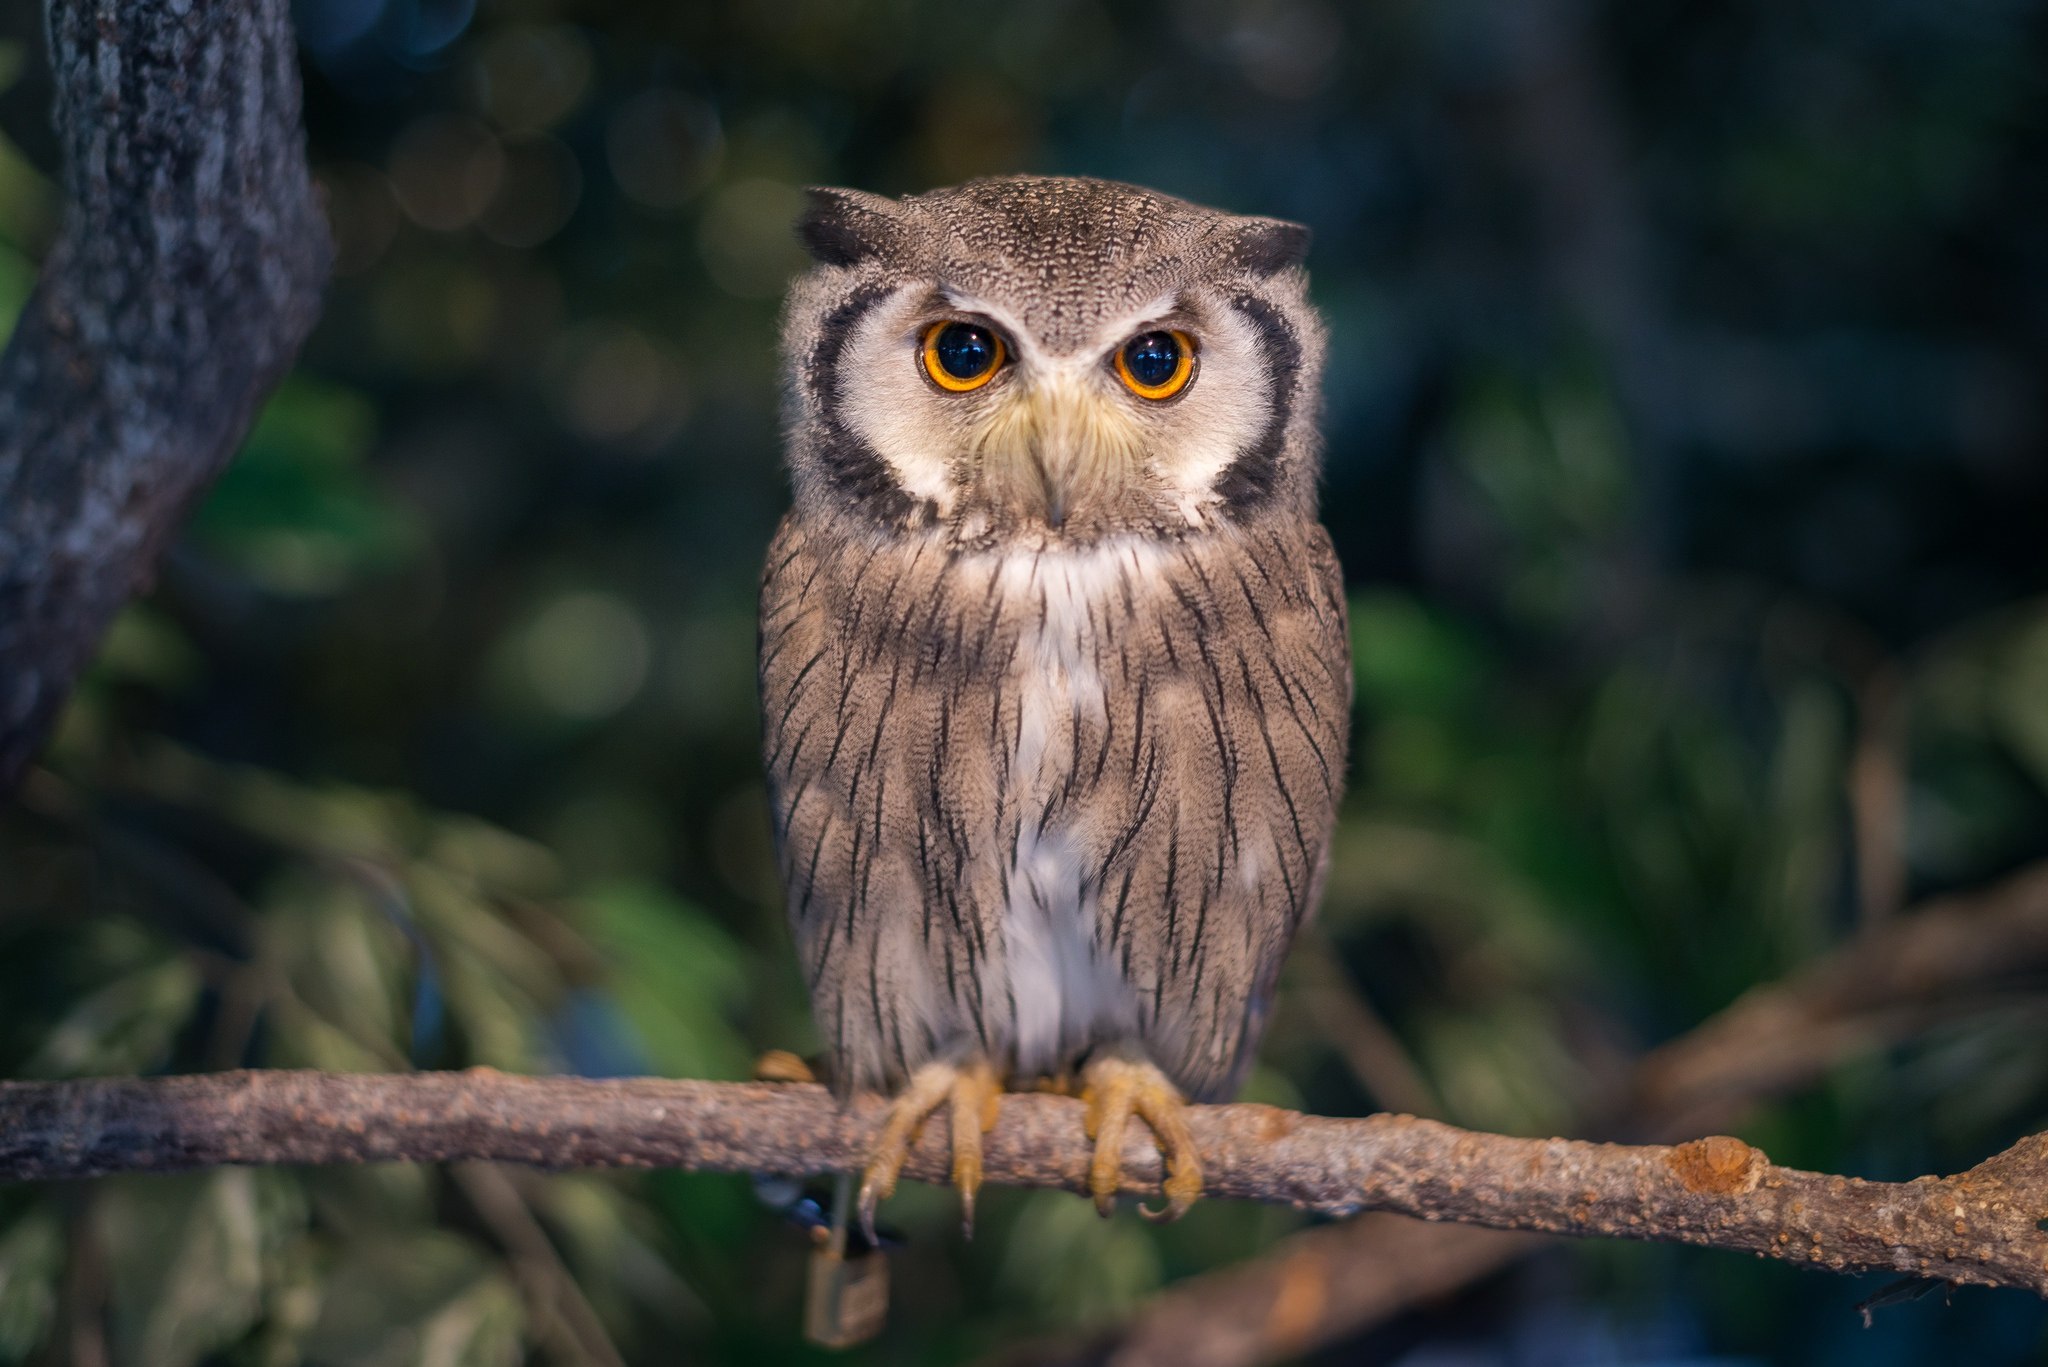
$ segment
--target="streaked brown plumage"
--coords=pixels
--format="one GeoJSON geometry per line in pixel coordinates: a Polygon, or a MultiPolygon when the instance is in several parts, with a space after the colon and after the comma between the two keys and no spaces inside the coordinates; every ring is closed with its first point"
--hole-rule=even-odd
{"type": "Polygon", "coordinates": [[[1170,1210],[1184,1208],[1200,1181],[1178,1119],[1179,1097],[1226,1097],[1240,1082],[1262,1031],[1282,957],[1317,896],[1345,760],[1350,672],[1340,568],[1314,513],[1316,392],[1323,344],[1297,265],[1306,236],[1288,224],[1223,215],[1130,186],[1016,177],[899,201],[821,191],[802,231],[822,264],[794,289],[785,328],[796,502],[770,550],[761,599],[761,678],[768,774],[792,927],[839,1089],[899,1092],[899,1134],[871,1169],[865,1209],[893,1183],[898,1148],[928,1111],[952,1101],[957,1176],[970,1202],[993,1082],[1079,1077],[1110,1149],[1131,1112],[1153,1126],[1174,1165],[1170,1210]],[[1000,334],[1013,361],[975,393],[948,393],[916,372],[917,340],[951,317],[1000,334]],[[1199,366],[1184,393],[1156,403],[1119,384],[1109,362],[1129,335],[1171,328],[1196,342],[1199,366]]]}

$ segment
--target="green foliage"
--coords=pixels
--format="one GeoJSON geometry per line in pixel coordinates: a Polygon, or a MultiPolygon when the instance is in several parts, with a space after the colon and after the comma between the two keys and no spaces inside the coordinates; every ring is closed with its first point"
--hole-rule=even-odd
{"type": "Polygon", "coordinates": [[[1085,1326],[1112,1322],[1134,1310],[1163,1280],[1162,1260],[1155,1241],[1147,1236],[1143,1226],[1131,1221],[1103,1222],[1089,1204],[1054,1193],[1033,1193],[1006,1232],[1007,1258],[1000,1268],[998,1286],[1006,1303],[1025,1309],[1047,1324],[1085,1326]]]}
{"type": "Polygon", "coordinates": [[[58,1297],[58,1285],[66,1260],[65,1235],[59,1214],[51,1205],[40,1205],[15,1214],[0,1237],[0,1362],[23,1362],[45,1340],[55,1319],[58,1297]]]}
{"type": "Polygon", "coordinates": [[[746,1077],[752,1056],[730,1025],[731,1014],[746,991],[750,974],[741,950],[728,934],[656,887],[615,885],[594,890],[582,900],[592,937],[618,969],[610,981],[610,992],[621,1013],[647,1044],[651,1066],[664,1075],[732,1079],[746,1077]]]}
{"type": "Polygon", "coordinates": [[[370,1239],[351,1247],[347,1258],[323,1279],[319,1316],[288,1351],[310,1363],[362,1363],[393,1367],[432,1364],[436,1367],[493,1367],[520,1362],[527,1318],[518,1290],[504,1266],[467,1239],[426,1230],[403,1240],[370,1239]]]}
{"type": "Polygon", "coordinates": [[[372,405],[358,393],[297,375],[281,386],[264,408],[238,456],[201,507],[189,530],[195,543],[256,586],[271,593],[294,596],[332,595],[365,575],[392,573],[418,552],[419,531],[402,504],[379,492],[363,465],[376,437],[372,405]]]}
{"type": "MultiPolygon", "coordinates": [[[[745,1057],[728,1014],[746,987],[746,955],[700,912],[653,888],[610,887],[574,894],[545,850],[472,818],[434,812],[408,797],[221,766],[157,742],[95,778],[109,807],[87,808],[70,784],[45,775],[26,804],[30,835],[15,847],[31,894],[0,921],[0,993],[10,1004],[6,1073],[42,1077],[182,1071],[239,1064],[354,1070],[480,1064],[531,1072],[564,1065],[564,1010],[602,976],[620,1004],[606,1011],[628,1053],[690,1072],[742,1073],[745,1057]],[[98,914],[70,916],[79,872],[88,873],[98,914]],[[162,819],[194,840],[190,851],[162,846],[153,825],[162,819]],[[139,802],[149,817],[110,809],[139,802]]],[[[513,1248],[462,1186],[422,1170],[227,1171],[179,1177],[121,1179],[17,1202],[0,1221],[0,1361],[26,1360],[52,1329],[65,1263],[96,1247],[97,1285],[68,1293],[103,1322],[113,1359],[179,1366],[203,1362],[490,1363],[519,1361],[535,1333],[513,1248]]],[[[624,1182],[578,1175],[531,1183],[520,1196],[622,1339],[639,1323],[668,1325],[693,1298],[664,1251],[675,1235],[624,1182]]]]}

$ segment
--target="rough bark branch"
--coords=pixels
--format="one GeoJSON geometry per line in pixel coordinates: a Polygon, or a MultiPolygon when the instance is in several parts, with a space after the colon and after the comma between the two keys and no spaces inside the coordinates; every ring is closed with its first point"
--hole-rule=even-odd
{"type": "MultiPolygon", "coordinates": [[[[1647,1055],[1589,1106],[1588,1129],[1656,1142],[1737,1126],[1757,1102],[1812,1082],[1849,1057],[1894,1044],[1938,1021],[1992,1008],[1998,984],[2026,985],[2048,967],[2048,862],[2028,867],[1987,888],[1933,899],[1909,913],[1888,918],[1782,980],[1757,987],[1691,1031],[1647,1055]]],[[[1120,1367],[1237,1367],[1286,1360],[1331,1341],[1359,1333],[1425,1301],[1442,1298],[1544,1246],[1544,1238],[1371,1214],[1356,1220],[1303,1230],[1251,1261],[1190,1277],[1153,1297],[1125,1324],[1095,1337],[1089,1359],[1120,1367]]],[[[1011,1365],[1076,1359],[1069,1340],[1036,1343],[994,1359],[1011,1365]]]]}
{"type": "MultiPolygon", "coordinates": [[[[1961,1175],[1879,1183],[1777,1167],[1745,1142],[1721,1135],[1680,1144],[1629,1146],[1481,1134],[1403,1115],[1334,1120],[1244,1104],[1194,1108],[1191,1120],[1211,1195],[1278,1202],[1337,1217],[1372,1209],[1497,1228],[1687,1243],[1776,1258],[1837,1272],[1884,1270],[1959,1283],[2018,1287],[2048,1296],[2048,1135],[2033,1136],[1961,1175]]],[[[215,1166],[485,1160],[552,1168],[663,1167],[799,1175],[857,1167],[879,1127],[881,1102],[840,1109],[822,1088],[795,1085],[519,1077],[495,1073],[364,1075],[277,1071],[139,1079],[0,1083],[0,1179],[35,1180],[215,1166]]],[[[1083,1191],[1090,1153],[1077,1101],[1038,1094],[1008,1097],[984,1158],[990,1181],[1083,1191]]],[[[1125,1152],[1124,1188],[1142,1194],[1160,1181],[1157,1154],[1135,1134],[1125,1152]]],[[[949,1155],[936,1125],[919,1144],[905,1173],[927,1181],[945,1181],[949,1155]]]]}
{"type": "Polygon", "coordinates": [[[158,558],[194,500],[224,466],[316,319],[331,248],[306,165],[289,0],[189,0],[176,4],[47,0],[46,13],[66,198],[63,226],[0,362],[0,795],[12,790],[115,613],[152,575],[158,558]]]}

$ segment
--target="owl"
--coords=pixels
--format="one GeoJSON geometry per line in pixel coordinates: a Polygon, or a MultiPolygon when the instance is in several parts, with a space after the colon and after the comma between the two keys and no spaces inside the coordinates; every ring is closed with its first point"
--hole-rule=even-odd
{"type": "Polygon", "coordinates": [[[1006,177],[894,200],[853,190],[814,190],[797,232],[817,264],[793,284],[783,321],[787,447],[794,503],[775,536],[761,581],[759,670],[768,786],[788,915],[836,1090],[893,1098],[861,1183],[858,1210],[869,1228],[923,1123],[943,1115],[967,1222],[981,1178],[981,1143],[1006,1088],[1078,1091],[1094,1147],[1087,1185],[1104,1215],[1114,1206],[1124,1134],[1135,1117],[1163,1153],[1163,1219],[1182,1214],[1202,1188],[1185,1105],[1230,1096],[1248,1070],[1290,941],[1318,899],[1346,758],[1351,675],[1341,570],[1316,513],[1323,330],[1306,294],[1306,228],[1273,219],[1229,215],[1130,185],[1080,178],[1006,177]]]}

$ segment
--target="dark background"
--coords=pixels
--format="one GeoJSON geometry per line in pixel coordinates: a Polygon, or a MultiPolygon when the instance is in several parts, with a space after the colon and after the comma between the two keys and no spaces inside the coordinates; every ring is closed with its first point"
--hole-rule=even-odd
{"type": "MultiPolygon", "coordinates": [[[[781,506],[774,334],[800,186],[823,182],[897,193],[1013,170],[1096,174],[1313,225],[1313,294],[1330,322],[1325,509],[1353,589],[1360,720],[1323,931],[1298,954],[1253,1096],[1339,1115],[1393,1106],[1514,1133],[1586,1132],[1632,1058],[1906,906],[2048,856],[2048,12],[2017,0],[1798,0],[1788,3],[1190,0],[1178,5],[305,0],[307,127],[340,248],[325,321],[146,600],[126,614],[0,840],[0,1076],[235,1066],[462,1067],[742,1077],[755,1050],[814,1045],[781,923],[755,751],[753,580],[781,506]],[[1393,1048],[1357,1047],[1376,1018],[1393,1048]]],[[[223,1173],[0,1194],[0,1360],[58,1360],[97,1334],[118,1362],[352,1362],[578,1360],[485,1194],[444,1173],[223,1173]]],[[[1880,1286],[1695,1251],[1628,1245],[1561,1248],[1326,1357],[1416,1363],[2040,1361],[2048,1315],[2019,1293],[1964,1292],[1885,1309],[1867,1332],[1851,1307],[1880,1286]]],[[[945,1193],[905,1191],[893,1326],[867,1359],[939,1363],[1118,1319],[1163,1283],[1258,1254],[1301,1220],[1217,1202],[1163,1232],[1057,1194],[992,1193],[965,1249],[945,1193]]],[[[629,1360],[796,1361],[803,1238],[734,1177],[519,1177],[517,1192],[629,1360]]],[[[1848,1049],[1826,1078],[1750,1113],[1738,1131],[1783,1162],[1890,1179],[1961,1168],[2048,1122],[2048,996],[2035,976],[1848,1049]]],[[[56,221],[38,15],[22,2],[0,19],[0,320],[17,310],[56,221]]]]}

